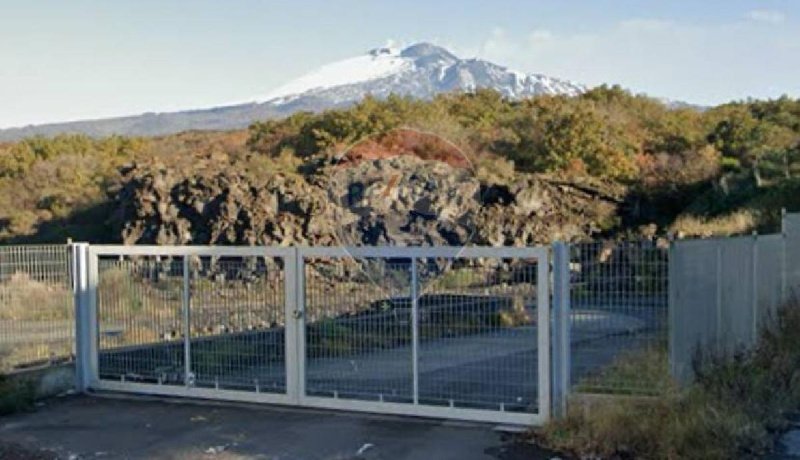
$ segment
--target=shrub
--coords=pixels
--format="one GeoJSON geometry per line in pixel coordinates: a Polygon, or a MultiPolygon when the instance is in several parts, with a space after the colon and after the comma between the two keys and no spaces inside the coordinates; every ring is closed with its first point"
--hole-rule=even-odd
{"type": "Polygon", "coordinates": [[[0,415],[6,415],[28,409],[32,407],[35,399],[35,389],[33,384],[30,380],[12,379],[0,374],[0,415]]]}
{"type": "Polygon", "coordinates": [[[679,216],[671,226],[670,230],[674,233],[684,236],[689,236],[706,237],[714,235],[726,236],[748,234],[757,228],[758,220],[758,216],[754,211],[748,210],[741,210],[729,214],[713,217],[708,217],[689,215],[685,215],[679,216]]]}

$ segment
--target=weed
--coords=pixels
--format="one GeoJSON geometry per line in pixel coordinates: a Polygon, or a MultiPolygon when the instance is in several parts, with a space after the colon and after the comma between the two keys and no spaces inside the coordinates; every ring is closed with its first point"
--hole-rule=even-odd
{"type": "Polygon", "coordinates": [[[575,386],[575,391],[591,393],[605,393],[637,395],[661,395],[666,394],[673,389],[674,385],[669,372],[669,356],[665,347],[651,347],[641,350],[631,351],[620,354],[612,363],[595,374],[588,376],[580,381],[575,386]]]}
{"type": "MultiPolygon", "coordinates": [[[[793,301],[782,307],[777,315],[763,331],[756,346],[751,350],[731,355],[714,355],[697,366],[695,382],[682,389],[674,387],[657,397],[645,399],[620,398],[608,399],[589,408],[576,406],[571,407],[566,417],[552,422],[535,436],[545,446],[579,455],[605,458],[704,459],[755,458],[765,455],[773,446],[778,432],[787,426],[787,414],[800,408],[800,326],[800,303],[793,301]]],[[[625,375],[636,370],[638,362],[644,375],[650,365],[644,360],[632,360],[610,372],[625,375]]]]}
{"type": "Polygon", "coordinates": [[[35,399],[35,391],[33,383],[28,380],[13,379],[6,376],[0,375],[0,415],[6,415],[21,411],[26,410],[32,407],[35,399]]]}

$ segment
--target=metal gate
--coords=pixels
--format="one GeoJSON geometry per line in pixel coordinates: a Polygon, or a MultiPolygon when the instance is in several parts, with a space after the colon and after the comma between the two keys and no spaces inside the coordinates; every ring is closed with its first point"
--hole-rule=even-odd
{"type": "Polygon", "coordinates": [[[82,388],[241,401],[530,425],[545,422],[550,412],[549,267],[546,248],[361,247],[340,248],[108,246],[78,245],[75,252],[78,269],[78,356],[82,388]]]}

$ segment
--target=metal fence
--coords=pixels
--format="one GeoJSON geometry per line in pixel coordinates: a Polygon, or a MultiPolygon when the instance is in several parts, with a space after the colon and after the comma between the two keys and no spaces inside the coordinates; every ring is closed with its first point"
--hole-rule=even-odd
{"type": "Polygon", "coordinates": [[[800,215],[786,215],[781,235],[683,241],[596,242],[553,246],[551,267],[548,248],[320,248],[149,246],[17,246],[0,248],[0,371],[78,357],[78,388],[104,389],[514,423],[542,423],[552,408],[561,411],[568,392],[647,395],[661,392],[674,381],[690,379],[694,352],[700,347],[736,348],[751,345],[766,321],[800,281],[800,215]]]}
{"type": "Polygon", "coordinates": [[[549,271],[547,248],[272,248],[87,246],[83,263],[86,282],[81,284],[81,322],[90,324],[79,336],[81,379],[86,388],[234,400],[269,402],[303,406],[525,424],[544,422],[550,412],[549,271]]]}
{"type": "Polygon", "coordinates": [[[645,240],[641,241],[616,242],[612,241],[583,243],[570,245],[569,271],[570,281],[570,370],[569,380],[573,391],[595,393],[635,394],[649,394],[660,391],[668,382],[668,274],[669,242],[665,240],[645,240]]]}
{"type": "Polygon", "coordinates": [[[98,379],[166,385],[190,385],[194,387],[283,393],[286,389],[284,362],[285,293],[283,263],[281,257],[268,257],[256,248],[245,256],[221,249],[216,256],[175,254],[100,254],[96,259],[97,265],[98,379]]]}
{"type": "Polygon", "coordinates": [[[9,372],[17,369],[70,360],[74,354],[74,301],[71,276],[71,260],[68,246],[62,245],[46,246],[12,246],[0,247],[0,372],[9,372]]]}

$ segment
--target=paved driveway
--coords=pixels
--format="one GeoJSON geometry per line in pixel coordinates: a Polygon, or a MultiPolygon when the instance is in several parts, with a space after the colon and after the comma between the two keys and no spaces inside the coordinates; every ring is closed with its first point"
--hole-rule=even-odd
{"type": "Polygon", "coordinates": [[[5,445],[15,444],[40,456],[20,456],[14,458],[113,459],[303,459],[451,459],[455,460],[484,459],[545,459],[553,457],[529,445],[518,443],[489,426],[294,409],[227,405],[191,402],[77,396],[52,400],[33,412],[0,418],[0,453],[5,445]]]}

